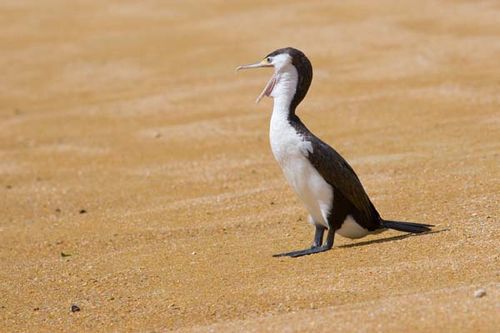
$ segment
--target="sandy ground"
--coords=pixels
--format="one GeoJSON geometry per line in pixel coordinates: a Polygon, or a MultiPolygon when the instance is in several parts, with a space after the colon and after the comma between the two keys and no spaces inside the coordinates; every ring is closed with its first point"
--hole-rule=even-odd
{"type": "Polygon", "coordinates": [[[500,326],[499,232],[500,74],[500,2],[494,1],[289,1],[279,4],[268,1],[139,1],[3,1],[0,6],[0,331],[163,331],[173,329],[201,332],[209,331],[422,332],[492,332],[500,326]],[[272,101],[267,99],[257,105],[252,102],[270,77],[269,69],[235,74],[236,65],[259,60],[269,52],[284,45],[300,48],[310,57],[316,74],[310,91],[298,113],[314,132],[338,149],[353,165],[383,217],[436,224],[435,233],[411,237],[392,231],[356,241],[337,237],[334,251],[297,259],[271,257],[275,253],[302,248],[311,243],[313,230],[305,221],[306,212],[286,183],[268,147],[268,126],[272,101]],[[485,297],[473,297],[478,288],[486,289],[485,297]],[[70,312],[72,303],[80,306],[80,312],[70,312]]]}

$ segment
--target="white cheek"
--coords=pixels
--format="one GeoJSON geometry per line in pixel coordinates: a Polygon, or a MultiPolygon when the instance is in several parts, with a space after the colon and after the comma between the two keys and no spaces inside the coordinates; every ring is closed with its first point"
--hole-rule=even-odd
{"type": "Polygon", "coordinates": [[[275,56],[272,63],[275,68],[276,71],[278,72],[283,68],[290,64],[291,64],[291,57],[287,54],[281,54],[276,56],[275,56]]]}

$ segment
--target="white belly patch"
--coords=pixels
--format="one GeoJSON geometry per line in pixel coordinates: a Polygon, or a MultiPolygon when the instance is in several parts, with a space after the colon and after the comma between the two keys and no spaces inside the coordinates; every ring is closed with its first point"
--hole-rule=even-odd
{"type": "Polygon", "coordinates": [[[370,231],[360,226],[354,219],[351,215],[348,215],[345,220],[340,229],[337,230],[336,233],[344,237],[354,239],[363,237],[369,234],[371,232],[370,231]]]}

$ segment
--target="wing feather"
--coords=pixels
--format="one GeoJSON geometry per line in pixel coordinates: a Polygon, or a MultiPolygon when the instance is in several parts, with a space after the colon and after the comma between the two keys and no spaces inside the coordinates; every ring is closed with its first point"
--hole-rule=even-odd
{"type": "Polygon", "coordinates": [[[313,152],[308,154],[308,158],[324,179],[337,190],[341,192],[346,199],[355,207],[364,218],[366,223],[369,225],[376,221],[377,225],[379,215],[369,198],[360,180],[352,168],[344,158],[334,149],[317,138],[312,141],[313,152]]]}

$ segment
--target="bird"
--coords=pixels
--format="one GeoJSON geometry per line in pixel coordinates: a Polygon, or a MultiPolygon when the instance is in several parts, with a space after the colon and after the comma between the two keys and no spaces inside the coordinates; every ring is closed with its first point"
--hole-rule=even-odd
{"type": "Polygon", "coordinates": [[[306,249],[275,254],[274,257],[299,257],[324,252],[332,249],[336,233],[352,240],[391,229],[409,233],[422,233],[431,231],[434,225],[409,222],[393,221],[383,219],[370,199],[357,175],[351,166],[336,150],[312,133],[296,114],[296,109],[305,97],[312,82],[313,74],[311,62],[302,51],[292,47],[278,49],[270,53],[257,63],[238,66],[237,70],[260,68],[274,68],[273,74],[256,101],[257,104],[264,96],[273,97],[273,108],[270,122],[269,135],[271,150],[289,184],[305,206],[309,214],[308,220],[315,228],[312,245],[306,249]],[[325,231],[327,235],[324,241],[325,231]]]}

